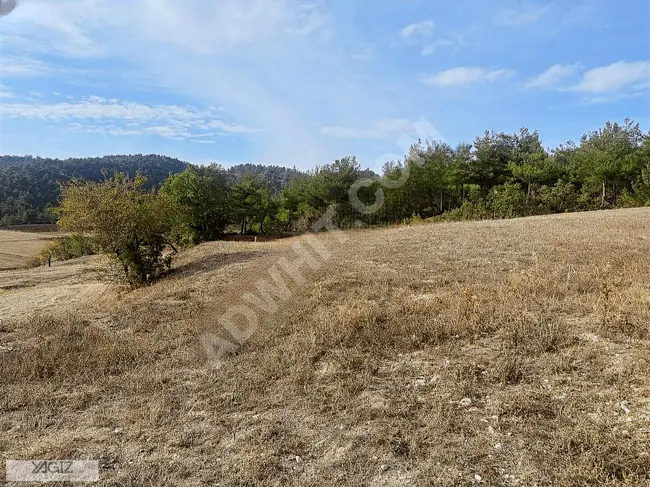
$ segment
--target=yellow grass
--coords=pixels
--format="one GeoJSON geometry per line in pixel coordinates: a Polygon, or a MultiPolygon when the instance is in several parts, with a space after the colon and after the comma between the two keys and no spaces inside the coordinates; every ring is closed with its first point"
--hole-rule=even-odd
{"type": "Polygon", "coordinates": [[[56,234],[44,233],[31,233],[14,231],[0,230],[0,269],[11,269],[23,267],[42,249],[46,241],[56,236],[56,234]]]}
{"type": "MultiPolygon", "coordinates": [[[[225,311],[242,300],[281,258],[294,259],[296,238],[270,243],[209,243],[182,254],[173,275],[154,286],[125,294],[110,286],[86,301],[54,302],[48,310],[0,320],[0,452],[5,459],[58,458],[100,459],[102,485],[337,486],[341,485],[420,486],[540,486],[649,485],[650,476],[650,217],[647,208],[500,221],[434,224],[346,233],[345,244],[326,233],[315,237],[332,254],[317,271],[304,272],[306,283],[296,286],[286,279],[292,295],[271,314],[258,311],[259,327],[242,348],[213,367],[198,339],[208,332],[228,339],[218,322],[225,311]]],[[[25,285],[6,292],[26,303],[37,298],[48,278],[37,269],[12,275],[25,285]]],[[[82,288],[100,285],[90,274],[76,282],[82,288]]],[[[80,272],[97,261],[75,264],[80,272]]],[[[0,317],[9,310],[0,298],[0,317]]]]}

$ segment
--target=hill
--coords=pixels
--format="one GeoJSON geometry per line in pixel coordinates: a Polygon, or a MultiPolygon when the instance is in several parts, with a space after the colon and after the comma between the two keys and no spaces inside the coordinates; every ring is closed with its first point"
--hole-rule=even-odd
{"type": "MultiPolygon", "coordinates": [[[[135,154],[137,155],[117,155],[94,158],[64,159],[54,159],[26,156],[0,156],[0,226],[24,224],[49,223],[54,222],[54,216],[48,212],[49,208],[57,206],[60,192],[59,185],[75,178],[96,181],[102,180],[104,174],[112,175],[117,172],[128,173],[132,178],[138,171],[148,177],[148,187],[156,187],[171,174],[176,174],[186,169],[190,164],[167,156],[135,154]]],[[[303,174],[299,170],[284,167],[243,164],[228,168],[227,173],[234,179],[239,179],[248,174],[256,175],[267,181],[271,190],[275,194],[279,193],[293,177],[303,174]]]]}
{"type": "Polygon", "coordinates": [[[72,451],[77,457],[101,459],[101,485],[290,485],[313,486],[370,485],[388,486],[645,485],[650,479],[649,447],[650,333],[650,216],[646,208],[543,216],[512,220],[414,225],[377,230],[324,233],[266,243],[213,242],[182,253],[171,276],[150,287],[123,294],[75,262],[37,269],[0,273],[0,333],[1,443],[6,458],[64,458],[72,451]],[[218,362],[209,361],[215,336],[234,344],[237,340],[222,325],[230,325],[244,345],[218,362]],[[231,312],[244,306],[256,326],[231,312]],[[282,258],[296,265],[285,269],[282,258]],[[309,250],[311,259],[296,251],[309,250]]]}
{"type": "Polygon", "coordinates": [[[123,172],[133,176],[138,172],[147,175],[149,186],[156,186],[171,174],[182,172],[188,164],[179,160],[164,156],[139,154],[107,156],[98,158],[60,159],[53,159],[36,157],[0,156],[0,225],[30,224],[37,223],[51,223],[55,218],[46,210],[57,205],[59,194],[59,185],[75,178],[97,181],[102,179],[104,173],[113,174],[117,172],[123,172]]]}

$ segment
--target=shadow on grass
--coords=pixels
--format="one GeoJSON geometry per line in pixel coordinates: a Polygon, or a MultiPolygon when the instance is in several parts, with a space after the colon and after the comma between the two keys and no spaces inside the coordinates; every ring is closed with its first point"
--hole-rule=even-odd
{"type": "Polygon", "coordinates": [[[268,254],[269,250],[262,250],[258,251],[238,252],[231,253],[214,254],[203,257],[203,258],[186,263],[174,268],[169,272],[168,276],[175,278],[192,276],[217,270],[231,264],[241,263],[256,259],[268,254]]]}

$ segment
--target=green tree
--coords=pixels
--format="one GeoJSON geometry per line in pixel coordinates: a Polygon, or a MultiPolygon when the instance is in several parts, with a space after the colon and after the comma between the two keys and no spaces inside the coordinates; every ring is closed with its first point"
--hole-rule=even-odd
{"type": "Polygon", "coordinates": [[[481,186],[484,190],[488,190],[493,187],[505,183],[510,176],[509,165],[511,161],[515,160],[517,141],[516,136],[503,133],[499,133],[486,131],[484,135],[476,138],[474,142],[474,157],[470,160],[469,173],[469,183],[481,186]]]}
{"type": "Polygon", "coordinates": [[[264,182],[260,179],[251,175],[247,175],[240,181],[232,186],[231,193],[231,205],[236,216],[241,222],[241,234],[247,233],[249,221],[259,224],[259,232],[263,234],[263,227],[264,221],[270,213],[272,206],[272,199],[270,191],[264,182]]]}
{"type": "Polygon", "coordinates": [[[88,235],[96,248],[118,262],[128,282],[134,285],[148,284],[154,281],[171,266],[171,258],[164,257],[163,253],[169,241],[170,215],[174,210],[152,192],[143,188],[147,179],[139,175],[132,179],[124,174],[118,173],[113,177],[100,182],[92,182],[75,180],[63,186],[61,204],[59,210],[60,218],[58,223],[64,230],[88,235]]]}
{"type": "Polygon", "coordinates": [[[641,169],[638,165],[638,159],[633,155],[641,146],[645,138],[638,125],[627,118],[623,125],[607,122],[604,128],[586,134],[582,137],[580,146],[574,155],[575,171],[578,178],[587,186],[587,190],[594,188],[600,188],[600,206],[604,207],[608,201],[607,189],[610,188],[610,199],[612,203],[616,203],[616,199],[624,188],[632,189],[631,184],[641,169]]]}
{"type": "Polygon", "coordinates": [[[232,211],[230,205],[230,189],[227,175],[218,164],[205,167],[190,167],[182,173],[169,177],[163,184],[160,191],[160,195],[171,203],[177,210],[173,217],[173,226],[172,231],[180,242],[193,244],[217,239],[221,236],[232,217],[232,211]]]}

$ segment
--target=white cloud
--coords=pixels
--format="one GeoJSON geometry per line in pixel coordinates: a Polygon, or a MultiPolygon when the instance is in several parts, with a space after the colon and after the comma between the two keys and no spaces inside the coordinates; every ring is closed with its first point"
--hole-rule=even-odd
{"type": "Polygon", "coordinates": [[[43,62],[24,57],[22,58],[17,58],[14,56],[3,56],[0,59],[0,77],[5,78],[31,78],[51,75],[58,71],[54,67],[43,62]]]}
{"type": "Polygon", "coordinates": [[[384,139],[392,136],[394,137],[413,133],[416,127],[414,122],[404,118],[398,118],[394,119],[385,119],[377,121],[365,128],[357,127],[335,126],[326,126],[321,128],[321,134],[332,137],[346,139],[384,139]]]}
{"type": "Polygon", "coordinates": [[[531,89],[548,89],[557,87],[562,81],[571,76],[576,72],[578,65],[566,65],[556,64],[547,69],[546,71],[536,76],[531,78],[526,82],[525,87],[531,89]]]}
{"type": "Polygon", "coordinates": [[[514,74],[514,70],[503,69],[491,70],[475,67],[460,67],[438,73],[438,74],[424,78],[424,83],[440,87],[447,87],[468,85],[480,82],[492,82],[510,77],[514,74]]]}
{"type": "Polygon", "coordinates": [[[535,22],[543,17],[548,11],[551,5],[525,4],[517,8],[506,10],[499,12],[495,15],[494,20],[498,25],[509,26],[517,26],[524,25],[535,22]]]}
{"type": "Polygon", "coordinates": [[[3,98],[13,98],[15,95],[12,91],[5,86],[0,84],[0,99],[3,98]]]}
{"type": "Polygon", "coordinates": [[[361,47],[355,50],[350,53],[350,58],[354,60],[362,60],[360,61],[366,60],[373,59],[375,55],[374,48],[367,46],[361,47]]]}
{"type": "Polygon", "coordinates": [[[621,61],[602,67],[596,68],[586,72],[579,84],[573,87],[572,90],[594,94],[598,93],[613,92],[621,90],[629,90],[636,91],[650,89],[650,61],[645,61],[627,62],[621,61]]]}
{"type": "Polygon", "coordinates": [[[58,122],[67,121],[73,122],[68,126],[73,130],[114,135],[135,135],[150,134],[173,139],[186,139],[223,134],[235,135],[254,133],[258,130],[242,125],[229,123],[217,118],[221,115],[217,110],[211,109],[200,110],[193,107],[173,105],[147,105],[114,99],[109,100],[95,96],[90,96],[79,101],[49,104],[4,103],[0,105],[0,116],[11,118],[20,118],[35,119],[58,122]],[[129,127],[125,128],[117,124],[129,127]]]}
{"type": "MultiPolygon", "coordinates": [[[[109,98],[116,93],[129,93],[126,98],[139,101],[140,89],[149,89],[147,100],[167,97],[224,107],[235,119],[246,120],[246,126],[210,127],[211,119],[192,126],[192,132],[249,133],[249,125],[263,129],[246,147],[251,159],[278,164],[296,164],[306,167],[329,160],[345,150],[323,137],[320,131],[324,117],[333,126],[355,126],[355,113],[364,113],[372,121],[408,103],[385,94],[394,87],[384,78],[360,72],[358,59],[372,57],[372,51],[350,49],[374,45],[382,40],[364,39],[354,33],[357,22],[348,3],[312,0],[23,0],[23,4],[2,21],[3,52],[0,64],[10,55],[18,61],[6,69],[13,76],[48,76],[66,85],[72,84],[103,93],[109,98]],[[52,66],[21,66],[21,61],[29,58],[44,60],[52,66]],[[97,71],[83,74],[80,68],[97,71]]],[[[147,127],[173,125],[150,121],[130,127],[128,119],[110,118],[111,126],[100,118],[80,119],[60,118],[66,127],[71,122],[80,122],[79,130],[127,131],[131,136],[147,127]]],[[[58,114],[95,111],[98,107],[80,108],[78,100],[65,99],[67,93],[56,88],[65,95],[57,100],[74,106],[56,108],[58,114]]],[[[405,31],[411,44],[433,29],[433,22],[429,21],[405,31]]],[[[30,104],[24,107],[30,116],[52,116],[51,109],[36,109],[30,104]]],[[[103,113],[126,112],[127,108],[103,107],[103,113]]]]}
{"type": "Polygon", "coordinates": [[[645,94],[642,92],[637,92],[635,93],[616,93],[608,95],[600,95],[591,97],[587,97],[583,100],[585,104],[592,105],[601,104],[612,103],[620,101],[639,97],[645,94]]]}
{"type": "Polygon", "coordinates": [[[424,37],[428,36],[432,34],[435,27],[435,23],[431,20],[427,20],[417,23],[413,23],[406,26],[400,31],[400,36],[405,39],[408,39],[417,36],[424,37]]]}
{"type": "Polygon", "coordinates": [[[299,37],[308,35],[326,26],[329,19],[317,4],[296,0],[220,0],[216,2],[206,2],[202,0],[99,0],[24,0],[19,8],[6,19],[8,38],[4,39],[5,44],[29,52],[56,53],[72,57],[89,57],[108,56],[129,47],[115,39],[116,30],[136,32],[156,41],[199,53],[223,52],[238,46],[264,45],[283,37],[299,37]]]}
{"type": "Polygon", "coordinates": [[[455,45],[453,41],[446,39],[440,39],[424,46],[421,51],[421,54],[424,58],[433,54],[443,47],[449,47],[455,45]]]}

